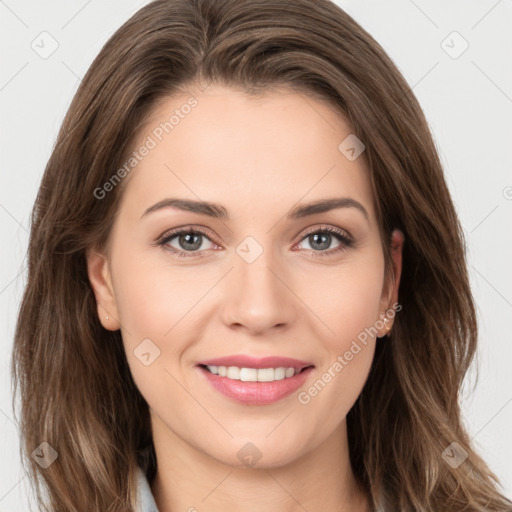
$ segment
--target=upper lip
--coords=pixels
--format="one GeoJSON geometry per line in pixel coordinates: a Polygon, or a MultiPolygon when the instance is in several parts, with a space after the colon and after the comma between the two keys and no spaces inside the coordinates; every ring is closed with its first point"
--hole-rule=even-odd
{"type": "Polygon", "coordinates": [[[265,368],[276,368],[281,367],[288,368],[292,367],[296,370],[301,370],[309,366],[313,366],[312,362],[302,361],[294,358],[274,356],[270,356],[259,358],[246,355],[231,355],[227,356],[205,360],[198,363],[199,365],[216,366],[231,366],[260,369],[265,368]]]}

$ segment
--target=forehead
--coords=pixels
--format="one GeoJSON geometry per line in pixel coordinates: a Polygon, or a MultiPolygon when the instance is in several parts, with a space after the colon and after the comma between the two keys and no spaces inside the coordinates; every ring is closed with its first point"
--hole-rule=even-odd
{"type": "Polygon", "coordinates": [[[130,150],[144,154],[128,176],[122,202],[141,212],[149,203],[171,195],[216,202],[262,215],[271,208],[287,209],[299,202],[307,202],[326,197],[350,196],[363,203],[372,217],[374,212],[368,169],[363,154],[355,160],[347,159],[344,141],[353,136],[351,127],[341,114],[325,101],[291,90],[273,90],[257,95],[249,95],[238,89],[219,86],[209,86],[203,91],[192,89],[187,93],[162,98],[156,105],[139,131],[130,150]]]}

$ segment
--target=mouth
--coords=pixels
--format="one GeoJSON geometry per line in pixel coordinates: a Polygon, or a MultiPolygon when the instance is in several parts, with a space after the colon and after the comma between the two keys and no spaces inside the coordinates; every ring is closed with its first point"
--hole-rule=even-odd
{"type": "Polygon", "coordinates": [[[314,370],[315,366],[311,363],[288,358],[278,358],[272,357],[260,359],[256,359],[245,356],[234,356],[214,360],[204,361],[196,365],[200,373],[212,387],[230,400],[247,405],[266,405],[274,403],[292,394],[305,383],[308,377],[314,370]]]}

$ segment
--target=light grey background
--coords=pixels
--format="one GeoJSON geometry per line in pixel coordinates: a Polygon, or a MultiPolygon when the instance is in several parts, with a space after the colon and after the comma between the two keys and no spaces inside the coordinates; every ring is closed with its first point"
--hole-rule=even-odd
{"type": "MultiPolygon", "coordinates": [[[[512,372],[510,368],[512,357],[512,282],[510,266],[512,257],[512,63],[512,0],[453,1],[399,0],[337,0],[339,4],[371,33],[389,54],[414,90],[425,112],[444,163],[448,182],[467,237],[472,285],[479,310],[481,341],[479,353],[479,379],[474,393],[469,395],[471,379],[463,400],[463,411],[468,428],[483,456],[501,480],[507,495],[512,496],[512,372]]],[[[44,2],[16,0],[0,0],[0,108],[1,118],[0,223],[1,251],[0,280],[1,385],[0,392],[0,450],[2,454],[0,470],[0,512],[27,510],[27,478],[23,476],[19,460],[18,430],[11,417],[10,357],[16,317],[26,277],[25,254],[28,239],[29,215],[46,162],[50,155],[61,121],[83,75],[110,35],[139,8],[148,2],[140,0],[55,0],[44,2]],[[52,38],[59,44],[57,50],[45,60],[31,46],[41,52],[51,50],[52,38]]]]}

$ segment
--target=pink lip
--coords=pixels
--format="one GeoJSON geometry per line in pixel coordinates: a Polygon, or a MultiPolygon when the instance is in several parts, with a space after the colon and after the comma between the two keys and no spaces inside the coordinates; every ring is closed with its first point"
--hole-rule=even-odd
{"type": "Polygon", "coordinates": [[[199,370],[216,390],[235,401],[248,405],[267,405],[278,401],[293,393],[302,386],[315,367],[310,363],[291,358],[281,357],[275,357],[255,358],[243,355],[235,355],[203,361],[197,365],[199,370]],[[297,370],[304,370],[292,377],[272,382],[249,382],[230,379],[213,374],[206,369],[203,365],[216,366],[233,366],[251,368],[274,368],[281,367],[288,368],[292,367],[297,370]]]}
{"type": "Polygon", "coordinates": [[[205,368],[200,366],[199,370],[216,390],[228,397],[238,402],[248,405],[265,405],[273,403],[286,397],[294,392],[303,385],[309,374],[313,371],[313,367],[310,367],[297,374],[292,377],[272,382],[248,382],[230,379],[213,374],[205,368]]]}
{"type": "Polygon", "coordinates": [[[262,368],[276,368],[281,367],[288,368],[292,367],[297,370],[301,370],[306,367],[314,365],[310,362],[303,361],[292,358],[273,356],[269,356],[261,358],[257,358],[245,355],[233,355],[229,356],[206,360],[198,363],[199,365],[222,366],[231,366],[261,369],[262,368]]]}

